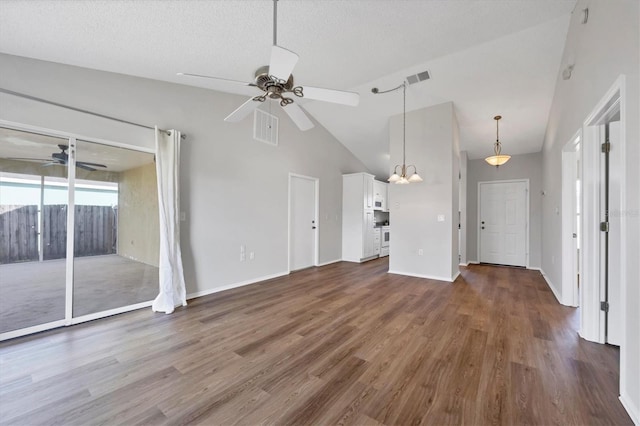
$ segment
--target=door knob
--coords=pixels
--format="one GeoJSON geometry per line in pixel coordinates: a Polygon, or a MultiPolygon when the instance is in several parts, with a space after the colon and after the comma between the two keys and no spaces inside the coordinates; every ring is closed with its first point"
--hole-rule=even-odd
{"type": "Polygon", "coordinates": [[[316,226],[312,226],[312,229],[316,229],[316,226]]]}
{"type": "Polygon", "coordinates": [[[481,229],[485,229],[484,225],[483,227],[482,225],[481,229]]]}
{"type": "Polygon", "coordinates": [[[480,223],[484,225],[486,223],[483,221],[480,223]]]}

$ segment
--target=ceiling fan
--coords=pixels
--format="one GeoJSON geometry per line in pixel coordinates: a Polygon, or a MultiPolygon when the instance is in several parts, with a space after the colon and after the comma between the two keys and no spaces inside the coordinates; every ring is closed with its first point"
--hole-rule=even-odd
{"type": "MultiPolygon", "coordinates": [[[[51,154],[51,159],[23,158],[9,158],[9,160],[29,161],[44,162],[43,166],[60,165],[67,165],[69,156],[67,152],[68,148],[68,145],[60,144],[58,146],[62,152],[55,152],[51,154]]],[[[76,167],[86,170],[91,171],[97,170],[96,167],[103,168],[107,168],[107,166],[102,164],[80,161],[76,161],[76,167]]]]}
{"type": "Polygon", "coordinates": [[[269,65],[262,66],[256,70],[254,82],[244,82],[213,77],[199,74],[180,73],[176,75],[214,80],[230,88],[240,86],[246,86],[255,87],[263,92],[249,99],[224,119],[228,122],[239,122],[247,116],[268,98],[274,100],[279,100],[280,105],[300,130],[304,131],[314,127],[312,122],[298,104],[294,103],[294,97],[323,101],[352,106],[357,106],[359,102],[359,93],[307,86],[295,86],[292,72],[299,58],[298,54],[277,45],[277,0],[273,0],[274,6],[273,35],[273,43],[269,65]]]}

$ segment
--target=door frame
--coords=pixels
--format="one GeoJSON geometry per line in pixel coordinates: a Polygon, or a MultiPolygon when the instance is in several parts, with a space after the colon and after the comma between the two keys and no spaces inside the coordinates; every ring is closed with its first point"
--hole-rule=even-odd
{"type": "Polygon", "coordinates": [[[291,273],[291,255],[292,243],[291,239],[292,235],[292,214],[291,209],[292,205],[291,201],[292,195],[292,179],[295,178],[309,180],[314,182],[314,190],[315,194],[314,201],[314,213],[316,225],[314,236],[314,240],[313,247],[314,245],[313,266],[319,266],[319,232],[320,228],[319,217],[319,179],[315,177],[289,172],[288,175],[288,220],[287,218],[288,225],[287,229],[288,229],[287,241],[288,245],[287,254],[287,269],[288,273],[291,273]]]}
{"type": "MultiPolygon", "coordinates": [[[[600,159],[601,126],[607,122],[613,112],[620,110],[620,155],[625,159],[626,143],[626,104],[625,95],[626,91],[625,76],[621,74],[583,122],[583,142],[581,148],[583,195],[582,204],[583,228],[582,249],[580,254],[582,286],[580,306],[581,312],[579,335],[586,340],[605,344],[605,314],[600,309],[600,301],[604,299],[604,290],[601,280],[601,249],[600,245],[601,231],[594,224],[598,224],[602,219],[600,215],[600,174],[601,170],[600,159]]],[[[627,265],[627,217],[621,213],[620,222],[620,264],[627,265]]],[[[621,210],[626,212],[626,165],[623,161],[620,166],[623,179],[621,183],[621,210]]],[[[621,348],[626,345],[626,305],[623,301],[620,307],[622,319],[621,348]]],[[[620,297],[622,301],[626,300],[627,287],[626,274],[622,273],[620,279],[620,297]]],[[[626,351],[620,350],[620,371],[626,371],[626,351]]],[[[621,390],[626,377],[621,373],[621,390]]]]}
{"type": "Polygon", "coordinates": [[[525,267],[529,270],[529,253],[530,249],[529,245],[530,239],[530,182],[528,178],[525,179],[512,179],[504,180],[482,181],[478,181],[477,192],[478,196],[477,205],[477,225],[476,229],[477,239],[477,244],[478,262],[481,262],[482,257],[481,250],[481,237],[480,233],[481,219],[481,185],[484,184],[509,183],[526,183],[525,212],[525,267]]]}
{"type": "MultiPolygon", "coordinates": [[[[572,235],[574,230],[575,212],[577,207],[575,197],[575,183],[578,172],[576,165],[577,161],[581,159],[581,151],[575,148],[582,145],[582,128],[572,136],[572,137],[565,145],[562,151],[562,239],[562,298],[561,303],[567,306],[578,307],[580,302],[577,278],[576,275],[576,266],[580,260],[575,252],[574,239],[572,235]],[[572,254],[564,257],[568,253],[572,254]]],[[[582,230],[582,208],[581,210],[581,219],[577,231],[581,236],[582,230]]],[[[579,176],[581,180],[581,191],[583,190],[582,185],[582,176],[579,176]]]]}
{"type": "MultiPolygon", "coordinates": [[[[73,297],[73,272],[75,228],[74,221],[75,208],[69,208],[67,219],[67,257],[65,263],[65,318],[47,323],[10,331],[0,334],[0,341],[7,340],[40,332],[64,326],[69,326],[142,308],[151,306],[153,301],[149,301],[93,313],[78,317],[73,317],[72,309],[73,297]]],[[[74,205],[75,173],[75,150],[77,140],[95,143],[115,147],[155,154],[155,149],[101,139],[43,127],[24,124],[0,119],[0,126],[10,129],[67,139],[69,143],[69,153],[67,182],[68,188],[67,200],[68,206],[74,205]]]]}

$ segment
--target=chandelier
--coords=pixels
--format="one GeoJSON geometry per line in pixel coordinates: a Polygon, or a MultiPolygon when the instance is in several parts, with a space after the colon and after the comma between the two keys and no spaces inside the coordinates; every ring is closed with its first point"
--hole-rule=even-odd
{"type": "Polygon", "coordinates": [[[406,165],[406,82],[403,82],[402,84],[392,89],[381,91],[377,88],[372,88],[372,93],[377,94],[386,93],[397,90],[401,88],[403,89],[403,160],[402,165],[395,165],[393,174],[388,178],[388,182],[398,184],[405,184],[421,182],[424,180],[417,174],[417,169],[415,165],[406,165]],[[410,168],[413,168],[413,173],[409,174],[410,168]]]}
{"type": "Polygon", "coordinates": [[[494,155],[488,157],[484,160],[489,164],[497,167],[506,163],[511,157],[508,155],[501,154],[501,144],[499,140],[499,132],[498,125],[499,121],[502,117],[498,115],[493,118],[496,120],[496,141],[494,144],[494,155]]]}

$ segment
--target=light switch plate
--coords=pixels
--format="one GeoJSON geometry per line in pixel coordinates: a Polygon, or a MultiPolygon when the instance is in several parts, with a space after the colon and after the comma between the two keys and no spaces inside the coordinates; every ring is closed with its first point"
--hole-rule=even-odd
{"type": "Polygon", "coordinates": [[[445,215],[438,215],[437,217],[437,221],[440,222],[444,222],[445,220],[445,215]]]}

